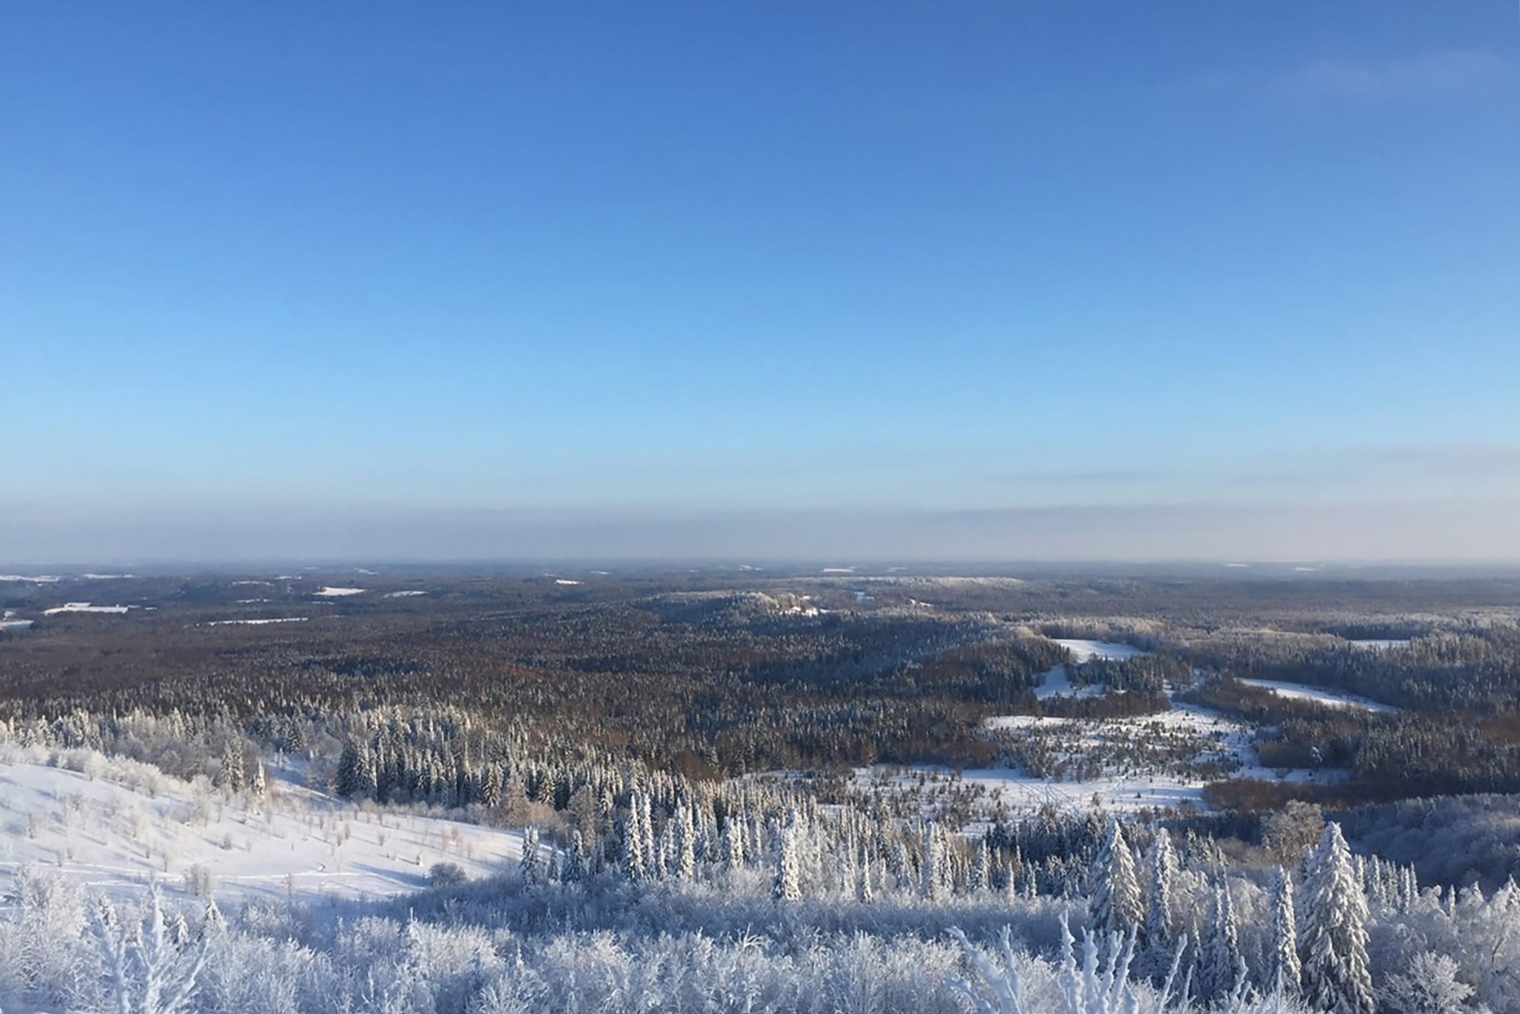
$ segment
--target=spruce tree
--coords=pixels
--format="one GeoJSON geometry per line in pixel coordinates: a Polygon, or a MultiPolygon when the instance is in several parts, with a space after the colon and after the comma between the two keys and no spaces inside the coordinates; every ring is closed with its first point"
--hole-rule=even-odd
{"type": "Polygon", "coordinates": [[[538,883],[540,876],[539,833],[537,827],[529,825],[525,830],[522,846],[522,852],[519,864],[519,874],[526,883],[538,883]]]}
{"type": "Polygon", "coordinates": [[[1102,846],[1093,864],[1091,892],[1089,901],[1090,925],[1093,931],[1127,933],[1138,925],[1143,915],[1142,897],[1132,855],[1117,820],[1111,820],[1102,846]]]}
{"type": "Polygon", "coordinates": [[[1204,1000],[1214,1000],[1229,994],[1236,986],[1241,962],[1238,927],[1227,883],[1221,875],[1221,883],[1216,887],[1212,924],[1204,949],[1201,973],[1200,990],[1204,1000]]]}
{"type": "Polygon", "coordinates": [[[1306,918],[1301,941],[1303,996],[1312,1008],[1332,1014],[1372,1014],[1375,1008],[1367,951],[1367,903],[1347,845],[1337,823],[1328,823],[1318,847],[1308,860],[1305,880],[1306,918]]]}
{"type": "Polygon", "coordinates": [[[802,898],[799,846],[794,812],[793,820],[780,829],[777,852],[778,862],[773,888],[774,897],[781,901],[794,902],[802,898]]]}
{"type": "Polygon", "coordinates": [[[1168,831],[1164,828],[1159,828],[1150,852],[1149,872],[1150,878],[1145,919],[1145,940],[1151,949],[1157,951],[1169,951],[1172,939],[1171,916],[1171,900],[1176,874],[1176,860],[1168,831]]]}
{"type": "Polygon", "coordinates": [[[221,762],[215,781],[217,786],[234,791],[238,791],[245,787],[245,774],[242,744],[235,739],[228,739],[225,745],[221,762]]]}
{"type": "Polygon", "coordinates": [[[1292,882],[1286,870],[1279,866],[1275,871],[1273,885],[1273,906],[1272,939],[1265,985],[1275,993],[1296,997],[1301,987],[1301,969],[1298,956],[1296,922],[1292,882]]]}
{"type": "Polygon", "coordinates": [[[681,879],[692,879],[695,875],[695,846],[696,832],[694,827],[690,808],[682,804],[678,809],[675,823],[674,864],[674,874],[681,879]]]}

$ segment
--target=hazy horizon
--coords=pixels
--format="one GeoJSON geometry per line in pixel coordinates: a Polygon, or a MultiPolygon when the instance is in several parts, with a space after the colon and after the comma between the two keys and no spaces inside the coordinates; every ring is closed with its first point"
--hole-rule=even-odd
{"type": "Polygon", "coordinates": [[[1490,533],[1509,530],[1516,503],[1240,507],[1202,504],[899,513],[834,511],[772,512],[606,517],[584,512],[553,516],[517,510],[422,514],[384,511],[158,518],[124,517],[111,524],[41,518],[0,531],[0,560],[11,567],[56,564],[256,564],[297,560],[457,564],[522,561],[683,561],[891,563],[993,565],[1001,563],[1278,563],[1462,565],[1520,563],[1520,546],[1490,533]],[[1409,532],[1423,532],[1421,542],[1411,542],[1409,532]]]}

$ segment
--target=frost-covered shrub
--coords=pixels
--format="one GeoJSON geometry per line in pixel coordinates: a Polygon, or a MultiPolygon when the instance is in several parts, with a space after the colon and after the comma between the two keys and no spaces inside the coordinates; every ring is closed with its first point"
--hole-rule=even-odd
{"type": "Polygon", "coordinates": [[[22,866],[16,873],[14,883],[16,906],[12,920],[0,935],[0,990],[9,995],[30,997],[42,1005],[59,1008],[72,1008],[89,1005],[98,995],[98,967],[93,950],[84,938],[86,926],[86,898],[77,884],[30,866],[22,866]]]}

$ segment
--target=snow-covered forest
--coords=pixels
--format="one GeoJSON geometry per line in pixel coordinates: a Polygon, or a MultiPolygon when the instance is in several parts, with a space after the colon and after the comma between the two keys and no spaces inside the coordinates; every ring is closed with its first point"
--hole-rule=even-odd
{"type": "Polygon", "coordinates": [[[38,621],[0,639],[6,686],[0,713],[0,1010],[15,1012],[742,1011],[1144,1014],[1163,1011],[1520,1014],[1520,828],[1512,796],[1472,791],[1509,786],[1513,749],[1504,719],[1471,722],[1457,702],[1496,703],[1514,680],[1515,617],[1495,611],[1361,613],[1316,602],[1206,625],[1203,600],[1155,607],[1146,593],[1128,602],[1136,615],[1049,616],[1070,589],[991,583],[796,584],[803,592],[588,592],[558,584],[498,586],[502,600],[362,591],[341,598],[322,622],[235,625],[273,607],[232,602],[239,588],[159,592],[153,612],[46,614],[39,596],[19,601],[38,621]],[[1434,753],[1440,731],[1461,728],[1455,749],[1434,753]]]}
{"type": "MultiPolygon", "coordinates": [[[[1297,806],[1271,820],[1265,845],[1248,856],[1228,855],[1213,838],[1147,821],[1047,811],[961,835],[929,820],[905,821],[851,807],[827,806],[783,780],[700,782],[603,758],[561,764],[515,755],[496,768],[514,812],[540,816],[469,873],[456,861],[433,862],[419,891],[357,898],[308,887],[263,891],[184,876],[143,886],[70,875],[65,861],[20,865],[0,933],[0,991],[8,1010],[233,1011],[966,1011],[1334,1010],[1348,1014],[1452,1014],[1465,1009],[1520,1010],[1520,890],[1421,886],[1413,869],[1352,853],[1338,825],[1310,806],[1297,806]]],[[[92,782],[131,782],[171,801],[185,793],[267,822],[315,801],[270,775],[249,746],[224,750],[214,778],[189,785],[85,746],[42,748],[38,728],[20,731],[33,760],[71,765],[92,782]]],[[[334,770],[334,786],[358,795],[374,782],[377,764],[350,740],[334,770]]],[[[271,770],[293,771],[289,758],[270,757],[271,770]]],[[[86,838],[104,831],[81,824],[72,833],[86,838]]]]}

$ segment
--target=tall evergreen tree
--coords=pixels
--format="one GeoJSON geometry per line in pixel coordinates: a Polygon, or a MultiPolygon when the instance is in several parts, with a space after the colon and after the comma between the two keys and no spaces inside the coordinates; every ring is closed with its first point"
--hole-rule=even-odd
{"type": "Polygon", "coordinates": [[[346,798],[367,798],[373,789],[374,782],[370,766],[367,746],[351,738],[346,741],[338,764],[334,788],[337,794],[346,798]]]}
{"type": "Polygon", "coordinates": [[[1144,912],[1140,887],[1132,855],[1118,821],[1110,820],[1101,849],[1093,862],[1091,892],[1089,902],[1091,928],[1096,931],[1126,933],[1138,926],[1144,912]]]}
{"type": "Polygon", "coordinates": [[[519,874],[526,883],[538,883],[542,874],[539,844],[539,833],[537,827],[530,825],[524,832],[521,855],[519,865],[519,874]]]}
{"type": "Polygon", "coordinates": [[[1157,952],[1169,951],[1173,935],[1171,923],[1171,901],[1176,875],[1176,860],[1168,830],[1159,828],[1149,854],[1149,880],[1145,920],[1145,938],[1149,947],[1157,952]]]}
{"type": "Polygon", "coordinates": [[[793,819],[780,829],[777,852],[777,869],[773,887],[773,894],[779,900],[790,902],[801,900],[802,895],[798,832],[795,812],[793,819]]]}
{"type": "Polygon", "coordinates": [[[1328,823],[1318,847],[1308,860],[1305,880],[1306,916],[1301,942],[1303,995],[1312,1008],[1332,1014],[1373,1014],[1375,1007],[1367,950],[1367,903],[1347,845],[1337,823],[1328,823]]]}
{"type": "Polygon", "coordinates": [[[682,879],[692,879],[695,875],[695,847],[696,833],[690,808],[684,804],[677,808],[675,824],[675,835],[673,865],[673,874],[682,879]]]}
{"type": "Polygon", "coordinates": [[[1296,924],[1292,882],[1286,870],[1279,866],[1275,871],[1273,883],[1273,903],[1272,938],[1265,984],[1273,992],[1288,996],[1297,996],[1301,986],[1301,968],[1298,955],[1296,924]]]}
{"type": "Polygon", "coordinates": [[[1238,926],[1227,882],[1221,875],[1220,883],[1215,890],[1212,924],[1205,942],[1200,973],[1200,991],[1203,998],[1212,1001],[1227,995],[1234,989],[1240,974],[1241,963],[1238,926]]]}
{"type": "Polygon", "coordinates": [[[221,763],[216,776],[215,785],[235,791],[243,789],[246,783],[243,748],[241,742],[233,738],[229,738],[225,745],[221,763]]]}

